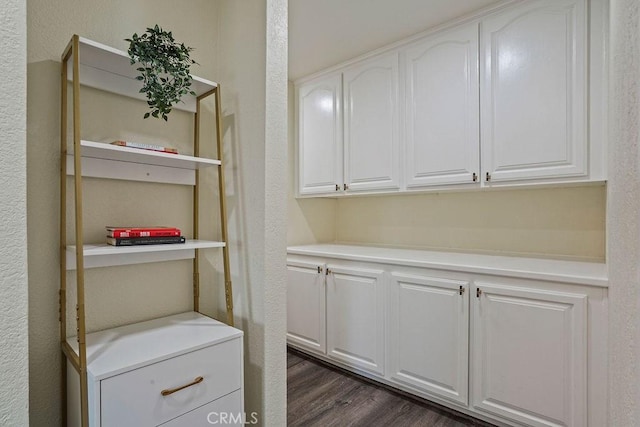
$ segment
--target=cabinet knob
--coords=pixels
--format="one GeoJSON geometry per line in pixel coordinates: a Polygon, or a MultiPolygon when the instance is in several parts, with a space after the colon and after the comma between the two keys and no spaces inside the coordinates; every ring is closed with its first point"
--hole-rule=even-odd
{"type": "Polygon", "coordinates": [[[491,180],[491,176],[489,172],[486,172],[486,182],[489,182],[491,180]]]}

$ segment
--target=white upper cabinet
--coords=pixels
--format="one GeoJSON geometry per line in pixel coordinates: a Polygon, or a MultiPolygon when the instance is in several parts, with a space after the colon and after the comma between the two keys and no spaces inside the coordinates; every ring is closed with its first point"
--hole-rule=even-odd
{"type": "Polygon", "coordinates": [[[343,161],[341,105],[342,83],[341,74],[329,75],[297,87],[298,117],[298,190],[301,195],[336,193],[343,185],[343,161]]]}
{"type": "Polygon", "coordinates": [[[400,159],[398,123],[398,53],[394,52],[359,63],[343,72],[344,97],[345,189],[349,191],[392,189],[400,189],[399,171],[400,159]]]}
{"type": "Polygon", "coordinates": [[[558,179],[584,176],[588,173],[587,110],[587,17],[585,0],[539,0],[527,2],[483,20],[481,24],[481,128],[483,180],[487,182],[538,179],[558,179]]]}
{"type": "Polygon", "coordinates": [[[408,48],[404,52],[406,106],[405,111],[405,155],[404,172],[407,189],[427,186],[479,182],[478,176],[480,172],[479,137],[478,25],[474,23],[445,33],[429,37],[408,48]]]}
{"type": "Polygon", "coordinates": [[[559,184],[573,182],[606,180],[608,88],[607,39],[607,0],[527,0],[483,12],[470,21],[407,40],[373,55],[350,61],[314,78],[297,82],[298,98],[299,195],[339,196],[363,192],[387,193],[517,185],[559,184]]]}

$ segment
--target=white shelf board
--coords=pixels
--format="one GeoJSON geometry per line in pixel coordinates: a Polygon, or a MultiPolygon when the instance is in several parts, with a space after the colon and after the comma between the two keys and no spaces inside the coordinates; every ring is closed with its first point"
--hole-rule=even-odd
{"type": "MultiPolygon", "coordinates": [[[[81,154],[82,176],[87,177],[166,183],[182,185],[195,185],[195,170],[208,167],[217,166],[221,164],[220,160],[174,154],[125,147],[104,143],[82,140],[81,145],[81,154]]],[[[74,175],[74,154],[67,154],[67,175],[74,175]]]]}
{"type": "Polygon", "coordinates": [[[217,166],[221,164],[221,160],[167,153],[149,150],[118,146],[119,145],[82,140],[81,143],[81,156],[85,157],[142,164],[194,170],[206,167],[217,166]]]}
{"type": "MultiPolygon", "coordinates": [[[[127,53],[91,40],[80,37],[79,42],[80,84],[137,99],[146,100],[146,95],[139,92],[143,82],[136,80],[138,64],[131,64],[127,53]]],[[[192,75],[192,84],[191,88],[197,96],[185,95],[181,101],[174,106],[175,109],[192,112],[196,112],[196,97],[209,92],[217,87],[217,83],[192,75]]],[[[69,66],[68,71],[68,80],[73,79],[73,67],[69,66]]]]}
{"type": "MultiPolygon", "coordinates": [[[[83,246],[84,258],[84,269],[91,268],[168,261],[195,258],[195,249],[221,248],[225,246],[225,242],[198,240],[187,240],[185,243],[177,244],[142,245],[128,246],[114,246],[106,244],[86,244],[83,246]]],[[[67,270],[76,270],[76,245],[69,245],[66,251],[66,266],[67,270]]]]}
{"type": "MultiPolygon", "coordinates": [[[[233,339],[240,339],[243,335],[242,331],[196,312],[188,312],[87,334],[86,339],[87,369],[96,381],[153,363],[233,339]]],[[[78,346],[76,337],[68,337],[67,341],[77,354],[78,346]]]]}

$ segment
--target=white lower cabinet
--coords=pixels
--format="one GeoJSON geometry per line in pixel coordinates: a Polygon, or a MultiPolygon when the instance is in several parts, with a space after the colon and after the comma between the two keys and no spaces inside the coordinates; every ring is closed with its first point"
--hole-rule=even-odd
{"type": "Polygon", "coordinates": [[[492,413],[531,426],[587,426],[587,296],[541,289],[522,288],[478,280],[473,294],[472,404],[475,409],[492,413]]]}
{"type": "Polygon", "coordinates": [[[464,280],[453,280],[439,277],[434,274],[406,274],[393,271],[390,275],[388,311],[389,315],[388,344],[390,356],[390,380],[413,387],[420,391],[446,399],[466,406],[468,399],[468,373],[469,283],[464,280]]]}
{"type": "Polygon", "coordinates": [[[380,375],[384,375],[384,323],[385,317],[384,308],[385,291],[383,279],[383,270],[328,263],[327,268],[327,318],[328,356],[351,366],[359,368],[380,375]]]}
{"type": "MultiPolygon", "coordinates": [[[[449,260],[441,269],[415,266],[418,255],[412,251],[406,264],[402,264],[401,252],[385,252],[350,246],[356,254],[345,260],[338,245],[330,246],[338,252],[333,259],[319,244],[316,257],[293,254],[288,258],[289,282],[289,324],[288,343],[319,358],[384,383],[476,417],[510,426],[569,426],[606,425],[606,393],[600,385],[607,382],[606,328],[607,322],[607,288],[589,282],[603,283],[604,272],[595,264],[501,258],[510,267],[496,267],[496,259],[468,256],[473,265],[455,265],[449,260]],[[540,275],[546,273],[543,266],[556,270],[553,279],[541,280],[540,275]],[[513,271],[512,275],[494,275],[502,269],[513,271]],[[529,264],[531,273],[523,272],[529,264]]],[[[308,246],[298,252],[313,252],[308,246]]]]}
{"type": "Polygon", "coordinates": [[[326,326],[325,321],[326,317],[325,276],[325,269],[323,261],[313,260],[289,260],[287,262],[287,338],[288,342],[317,353],[326,354],[326,326]]]}

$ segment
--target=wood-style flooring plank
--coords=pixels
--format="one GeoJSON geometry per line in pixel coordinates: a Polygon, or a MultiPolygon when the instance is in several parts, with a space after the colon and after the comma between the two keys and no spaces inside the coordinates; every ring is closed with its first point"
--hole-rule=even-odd
{"type": "Polygon", "coordinates": [[[294,427],[375,427],[379,426],[420,427],[465,427],[469,426],[490,427],[491,424],[460,414],[448,411],[422,400],[410,398],[336,368],[330,367],[302,353],[290,349],[287,360],[288,396],[287,425],[294,427]]]}

